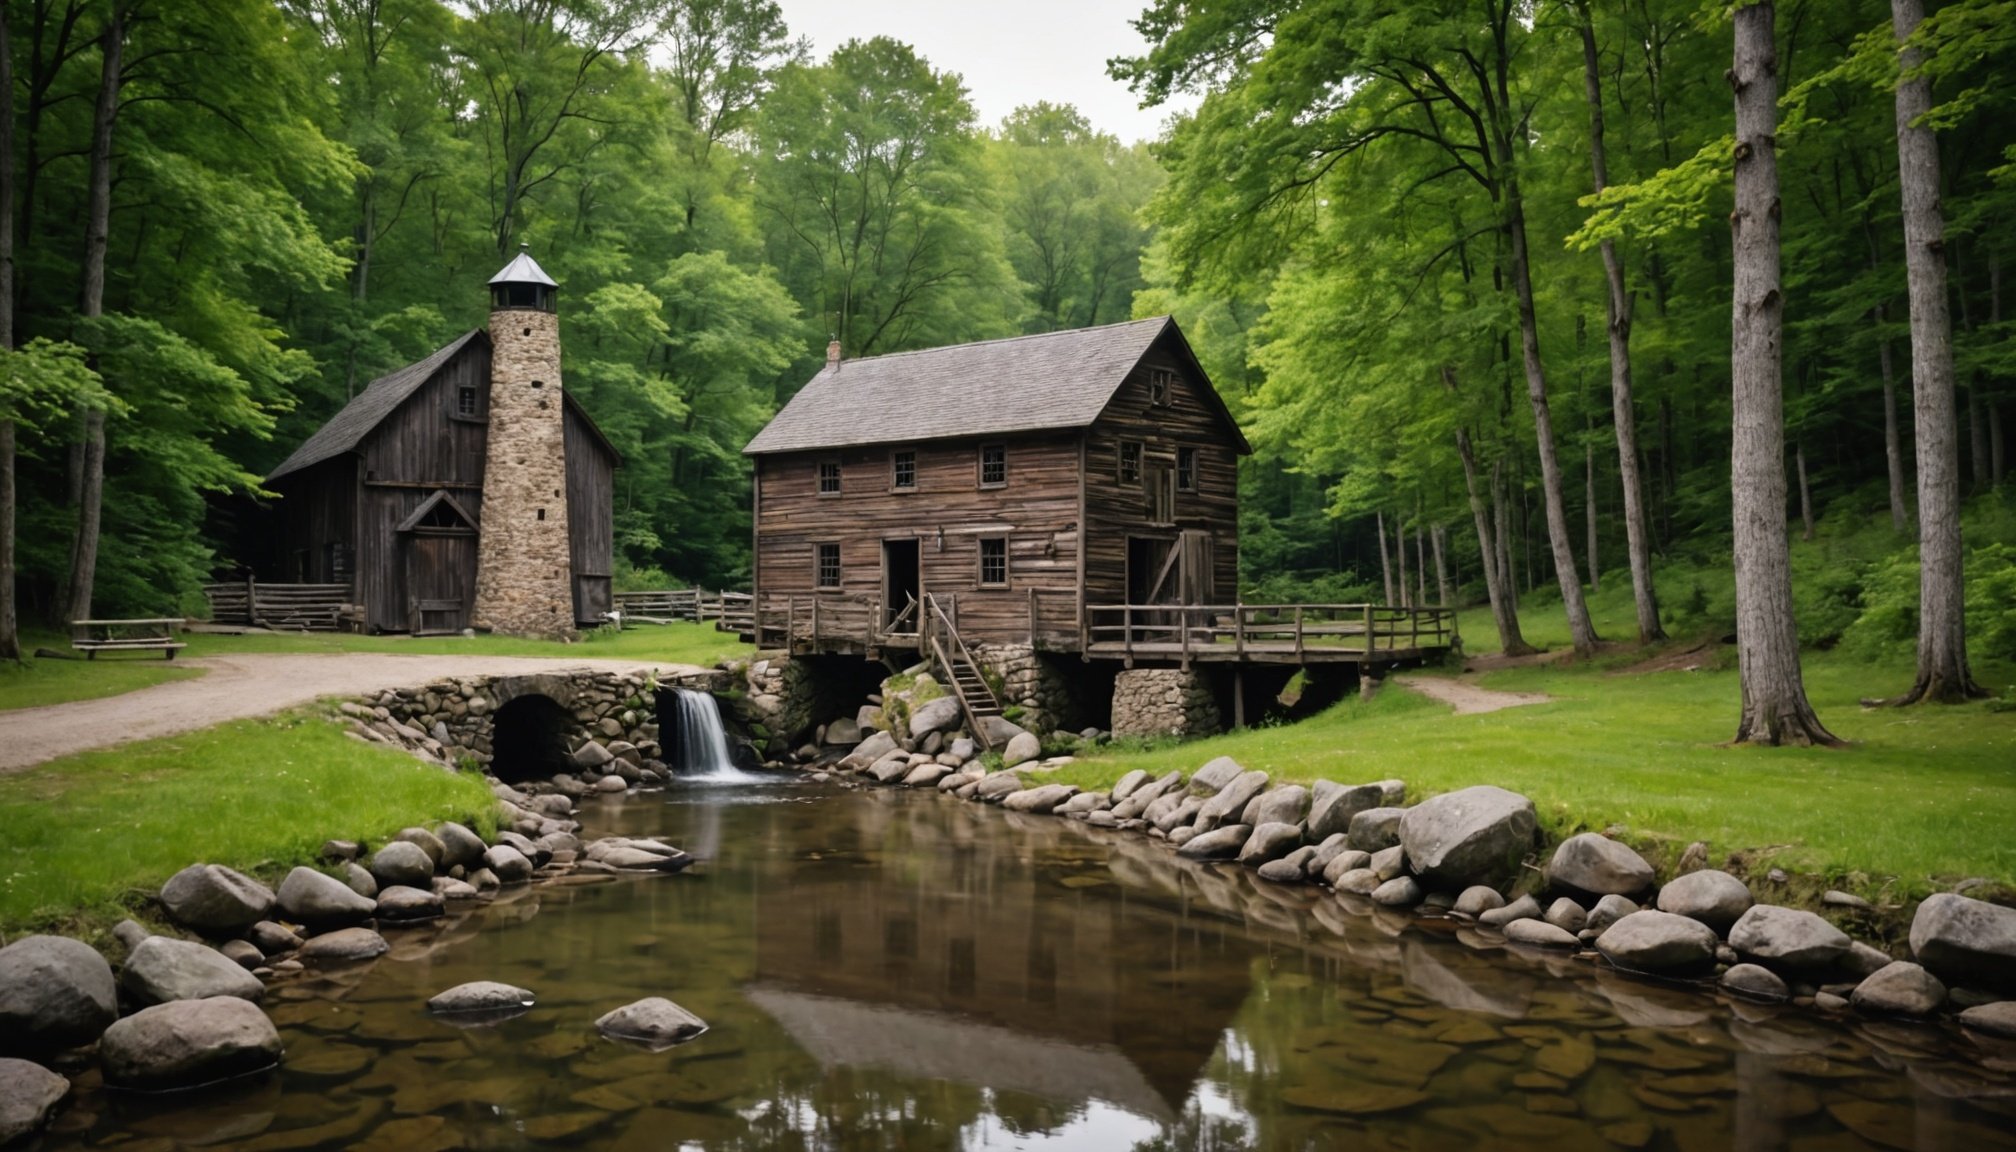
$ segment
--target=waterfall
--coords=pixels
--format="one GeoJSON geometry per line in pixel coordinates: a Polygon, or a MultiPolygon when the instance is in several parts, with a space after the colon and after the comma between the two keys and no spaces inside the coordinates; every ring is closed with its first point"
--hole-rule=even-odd
{"type": "Polygon", "coordinates": [[[751,782],[761,778],[737,769],[733,762],[717,702],[710,693],[674,687],[675,717],[673,736],[675,743],[668,748],[674,773],[679,779],[700,782],[751,782]]]}

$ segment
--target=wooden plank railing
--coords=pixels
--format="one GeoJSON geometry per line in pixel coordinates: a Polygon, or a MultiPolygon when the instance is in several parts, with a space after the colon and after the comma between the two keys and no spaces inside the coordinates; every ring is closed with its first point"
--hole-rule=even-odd
{"type": "Polygon", "coordinates": [[[626,626],[632,621],[659,624],[681,621],[715,624],[717,630],[741,634],[750,632],[754,626],[751,594],[736,592],[714,592],[695,587],[683,589],[622,591],[613,594],[614,606],[626,626]]]}
{"type": "Polygon", "coordinates": [[[1454,646],[1457,636],[1455,610],[1442,608],[1407,608],[1367,604],[1242,604],[1218,605],[1116,604],[1087,606],[1084,633],[1086,650],[1112,652],[1131,657],[1138,654],[1191,656],[1202,653],[1240,658],[1259,653],[1300,658],[1312,654],[1411,654],[1454,646]]]}
{"type": "Polygon", "coordinates": [[[342,607],[351,601],[352,592],[350,584],[261,583],[251,578],[244,581],[206,585],[203,590],[210,607],[211,619],[217,623],[303,631],[336,631],[342,607]]]}

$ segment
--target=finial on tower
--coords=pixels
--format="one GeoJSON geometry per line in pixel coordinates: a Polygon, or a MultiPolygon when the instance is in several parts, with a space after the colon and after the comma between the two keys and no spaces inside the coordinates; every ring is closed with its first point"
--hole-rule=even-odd
{"type": "Polygon", "coordinates": [[[830,366],[839,364],[842,358],[842,344],[838,339],[830,340],[827,350],[827,362],[830,366]]]}

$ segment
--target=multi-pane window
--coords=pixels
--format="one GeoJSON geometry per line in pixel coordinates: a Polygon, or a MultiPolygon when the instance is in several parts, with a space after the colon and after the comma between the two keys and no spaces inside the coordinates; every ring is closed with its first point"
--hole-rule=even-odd
{"type": "Polygon", "coordinates": [[[478,415],[478,395],[476,387],[472,385],[463,385],[458,388],[456,414],[462,417],[474,417],[478,415]]]}
{"type": "Polygon", "coordinates": [[[1196,492],[1198,484],[1198,456],[1197,449],[1193,447],[1178,447],[1176,457],[1176,487],[1179,492],[1196,492]]]}
{"type": "Polygon", "coordinates": [[[1175,374],[1171,369],[1156,368],[1150,370],[1149,383],[1149,394],[1151,403],[1157,405],[1166,405],[1171,403],[1174,388],[1175,374]]]}
{"type": "Polygon", "coordinates": [[[1005,586],[1008,582],[1008,541],[1004,538],[984,538],[979,541],[979,583],[983,586],[1005,586]]]}
{"type": "Polygon", "coordinates": [[[1007,483],[1006,449],[1004,445],[983,445],[980,450],[980,459],[979,464],[980,474],[979,481],[982,486],[1001,486],[1007,483]]]}
{"type": "Polygon", "coordinates": [[[838,461],[823,461],[818,464],[818,493],[822,495],[837,494],[841,492],[841,469],[838,461]]]}
{"type": "Polygon", "coordinates": [[[1142,471],[1142,456],[1143,446],[1140,441],[1119,441],[1117,463],[1117,482],[1124,486],[1138,485],[1141,481],[1142,471]]]}
{"type": "Polygon", "coordinates": [[[916,452],[906,450],[894,452],[892,456],[892,486],[899,490],[915,490],[917,474],[916,452]]]}
{"type": "Polygon", "coordinates": [[[836,543],[821,543],[816,546],[816,586],[820,588],[839,588],[841,584],[840,544],[836,543]]]}

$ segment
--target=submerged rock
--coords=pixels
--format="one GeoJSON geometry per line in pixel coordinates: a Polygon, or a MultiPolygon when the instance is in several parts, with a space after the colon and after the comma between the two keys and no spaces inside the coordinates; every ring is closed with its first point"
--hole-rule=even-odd
{"type": "Polygon", "coordinates": [[[1572,949],[1579,946],[1579,941],[1573,933],[1544,920],[1532,919],[1520,919],[1504,925],[1504,934],[1507,940],[1515,943],[1539,947],[1572,949]]]}
{"type": "Polygon", "coordinates": [[[142,942],[127,959],[119,984],[138,1003],[149,1004],[220,997],[235,997],[250,1001],[261,1000],[265,991],[263,983],[238,963],[204,944],[155,935],[142,942]]]}
{"type": "Polygon", "coordinates": [[[1524,796],[1493,786],[1474,786],[1431,798],[1406,811],[1399,824],[1399,838],[1411,867],[1424,885],[1457,888],[1514,875],[1526,854],[1532,849],[1538,822],[1532,802],[1524,796]]]}
{"type": "Polygon", "coordinates": [[[1047,784],[1011,793],[1002,799],[1002,805],[1004,809],[1035,814],[1047,814],[1079,791],[1074,785],[1047,784]]]}
{"type": "Polygon", "coordinates": [[[1419,882],[1413,876],[1401,876],[1383,882],[1370,893],[1371,900],[1380,905],[1392,907],[1411,907],[1421,902],[1423,891],[1419,882]]]}
{"type": "Polygon", "coordinates": [[[1720,983],[1724,989],[1741,996],[1768,1001],[1780,1001],[1788,998],[1790,994],[1788,986],[1783,979],[1768,969],[1756,964],[1738,964],[1731,967],[1723,974],[1720,983]]]}
{"type": "Polygon", "coordinates": [[[275,905],[275,894],[263,884],[234,870],[217,865],[199,863],[187,867],[170,878],[160,890],[160,899],[171,917],[179,924],[212,937],[236,935],[266,917],[275,905]]]}
{"type": "Polygon", "coordinates": [[[389,944],[376,932],[362,927],[354,927],[337,930],[311,938],[299,949],[298,958],[308,962],[356,962],[373,959],[389,951],[389,944]]]}
{"type": "Polygon", "coordinates": [[[1959,1022],[1963,1027],[1991,1035],[2016,1039],[2016,1001],[2000,1001],[1968,1008],[1959,1014],[1959,1022]]]}
{"type": "Polygon", "coordinates": [[[667,999],[654,997],[640,1000],[605,1014],[596,1021],[597,1030],[606,1037],[641,1043],[655,1050],[685,1042],[706,1031],[707,1025],[703,1020],[667,999]]]}
{"type": "Polygon", "coordinates": [[[226,997],[167,1002],[147,1008],[112,1025],[104,1034],[100,1047],[106,1080],[115,1086],[148,1091],[188,1088],[271,1068],[281,1056],[281,1040],[274,1026],[261,1009],[245,999],[226,997]]]}
{"type": "Polygon", "coordinates": [[[117,1018],[117,993],[111,966],[96,950],[79,941],[57,936],[28,936],[0,949],[0,1052],[25,1055],[47,1054],[86,1044],[97,1038],[117,1018]]]}
{"type": "Polygon", "coordinates": [[[69,1080],[32,1062],[9,1058],[0,1058],[0,1146],[5,1146],[20,1138],[45,1127],[70,1089],[69,1080]]]}
{"type": "Polygon", "coordinates": [[[1922,902],[1914,915],[1908,939],[1918,962],[1948,983],[2016,991],[2016,910],[1955,894],[1935,894],[1922,902]]]}
{"type": "Polygon", "coordinates": [[[440,1014],[480,1013],[486,1014],[505,1013],[515,1014],[533,1006],[536,998],[530,990],[495,981],[476,981],[458,985],[435,995],[426,1002],[429,1011],[440,1014]]]}

